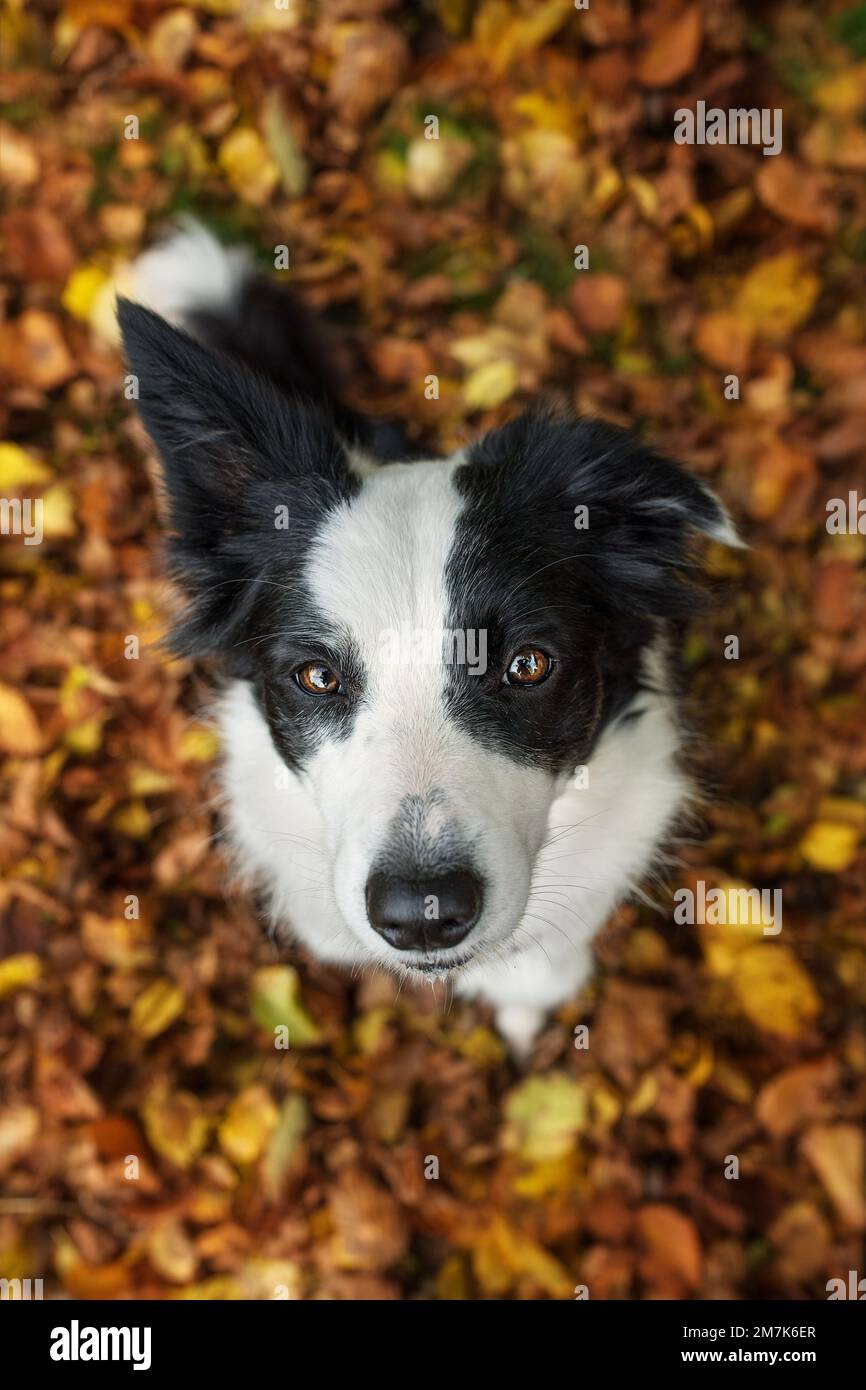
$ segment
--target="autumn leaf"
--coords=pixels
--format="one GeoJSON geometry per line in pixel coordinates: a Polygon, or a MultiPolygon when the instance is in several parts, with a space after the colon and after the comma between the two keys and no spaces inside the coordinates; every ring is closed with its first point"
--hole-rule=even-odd
{"type": "Polygon", "coordinates": [[[734,299],[733,312],[745,320],[759,336],[774,341],[784,341],[792,331],[809,317],[822,287],[818,276],[807,267],[802,256],[796,252],[785,252],[759,262],[745,277],[734,299]]]}
{"type": "Polygon", "coordinates": [[[29,987],[38,981],[42,973],[42,962],[34,953],[21,953],[15,955],[11,955],[0,961],[0,999],[29,987]]]}
{"type": "Polygon", "coordinates": [[[47,482],[53,477],[52,470],[14,442],[5,441],[0,444],[0,489],[4,493],[29,485],[47,482]]]}
{"type": "Polygon", "coordinates": [[[732,976],[732,985],[742,1010],[756,1027],[785,1038],[794,1039],[818,1017],[822,1003],[809,976],[788,948],[779,944],[766,942],[745,949],[735,963],[732,976]]]}
{"type": "Polygon", "coordinates": [[[195,1248],[182,1224],[175,1220],[159,1221],[148,1234],[146,1248],[149,1260],[158,1274],[171,1283],[185,1284],[195,1277],[199,1262],[195,1248]]]}
{"type": "Polygon", "coordinates": [[[649,1278],[657,1271],[674,1275],[688,1290],[700,1287],[702,1276],[702,1252],[698,1233],[692,1220],[671,1206],[656,1203],[643,1206],[637,1214],[636,1227],[647,1251],[646,1269],[649,1278]]]}
{"type": "Polygon", "coordinates": [[[501,1295],[520,1282],[528,1284],[552,1298],[564,1299],[573,1295],[573,1281],[565,1267],[540,1245],[504,1219],[500,1214],[494,1218],[489,1229],[473,1249],[473,1266],[482,1288],[494,1296],[501,1295]]]}
{"type": "Polygon", "coordinates": [[[235,127],[223,140],[218,151],[218,160],[232,188],[245,203],[255,207],[262,207],[269,200],[279,180],[279,170],[258,133],[253,127],[235,127]]]}
{"type": "Polygon", "coordinates": [[[505,1104],[505,1126],[503,1141],[505,1148],[514,1152],[527,1161],[555,1160],[567,1154],[573,1149],[576,1137],[586,1126],[588,1112],[586,1095],[582,1086],[560,1071],[545,1077],[531,1077],[510,1092],[505,1104]]]}
{"type": "Polygon", "coordinates": [[[205,1148],[209,1137],[211,1126],[195,1096],[185,1091],[171,1092],[164,1081],[153,1089],[142,1107],[141,1113],[148,1141],[156,1152],[182,1169],[188,1168],[205,1148]]]}
{"type": "Polygon", "coordinates": [[[279,1120],[279,1113],[267,1089],[259,1084],[253,1084],[242,1091],[233,1099],[217,1131],[220,1145],[230,1159],[239,1164],[253,1163],[262,1153],[279,1120]]]}
{"type": "Polygon", "coordinates": [[[800,842],[800,850],[811,867],[826,873],[836,873],[844,871],[854,862],[860,837],[860,831],[856,825],[832,820],[818,820],[811,825],[800,842]]]}
{"type": "Polygon", "coordinates": [[[135,1034],[144,1039],[150,1039],[165,1031],[183,1012],[186,1001],[183,993],[173,981],[167,979],[155,980],[136,1000],[130,1018],[130,1026],[135,1034]]]}
{"type": "Polygon", "coordinates": [[[33,755],[41,751],[43,744],[42,736],[35,716],[26,699],[11,686],[0,683],[0,749],[6,752],[24,757],[33,755]]]}
{"type": "Polygon", "coordinates": [[[817,1125],[806,1132],[801,1141],[802,1151],[814,1169],[844,1224],[852,1230],[859,1231],[866,1229],[866,1135],[861,1127],[853,1124],[817,1125]]]}
{"type": "Polygon", "coordinates": [[[756,178],[756,188],[765,205],[784,220],[813,231],[829,234],[834,230],[838,215],[828,195],[826,178],[822,174],[799,163],[786,154],[781,153],[763,161],[756,178]]]}
{"type": "Polygon", "coordinates": [[[285,1029],[289,1048],[314,1046],[321,1041],[322,1031],[304,1008],[301,999],[300,979],[296,971],[288,965],[273,965],[260,968],[253,977],[251,1000],[252,1015],[260,1027],[273,1034],[278,1029],[285,1029]]]}
{"type": "Polygon", "coordinates": [[[694,4],[686,7],[679,13],[669,18],[665,17],[655,25],[648,45],[637,61],[637,76],[644,85],[652,87],[662,87],[670,85],[690,72],[696,62],[702,38],[703,26],[700,5],[694,4]]]}

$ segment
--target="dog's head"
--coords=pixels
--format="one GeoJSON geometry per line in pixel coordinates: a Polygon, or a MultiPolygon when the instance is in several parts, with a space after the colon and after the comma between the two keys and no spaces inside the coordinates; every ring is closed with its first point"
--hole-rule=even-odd
{"type": "Polygon", "coordinates": [[[140,383],[140,411],[165,463],[173,531],[170,555],[190,604],[177,638],[187,653],[219,657],[228,672],[250,682],[279,756],[300,780],[319,815],[339,911],[369,957],[394,967],[443,972],[506,940],[521,920],[552,801],[579,765],[587,764],[602,729],[632,704],[644,678],[643,656],[664,621],[687,613],[695,599],[685,573],[690,531],[733,540],[726,515],[705,485],[612,425],[527,415],[495,431],[454,459],[375,466],[353,460],[325,408],[289,398],[232,358],[208,350],[144,309],[125,304],[120,311],[127,351],[140,383]]]}

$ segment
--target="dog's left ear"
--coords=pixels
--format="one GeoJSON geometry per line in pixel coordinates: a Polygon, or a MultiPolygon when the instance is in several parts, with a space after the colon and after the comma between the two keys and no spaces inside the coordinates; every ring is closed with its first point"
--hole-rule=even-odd
{"type": "Polygon", "coordinates": [[[240,633],[248,633],[261,590],[274,580],[275,567],[286,591],[322,513],[358,488],[348,471],[345,449],[326,405],[290,397],[264,376],[225,353],[207,347],[139,305],[121,299],[118,312],[126,355],[138,386],[137,409],[163,461],[172,535],[167,543],[171,570],[188,601],[187,614],[175,634],[175,646],[191,655],[237,655],[240,633]]]}
{"type": "Polygon", "coordinates": [[[649,615],[664,617],[688,610],[694,601],[683,581],[689,561],[690,541],[697,532],[731,547],[743,545],[725,509],[706,483],[621,429],[604,421],[563,419],[529,413],[490,433],[468,452],[465,483],[458,478],[458,486],[481,497],[493,487],[500,510],[505,502],[517,530],[534,517],[542,524],[552,550],[572,552],[588,584],[609,601],[649,615]]]}

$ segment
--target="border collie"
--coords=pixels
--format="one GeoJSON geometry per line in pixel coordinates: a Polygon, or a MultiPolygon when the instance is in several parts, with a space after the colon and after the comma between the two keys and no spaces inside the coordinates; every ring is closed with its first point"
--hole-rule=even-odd
{"type": "Polygon", "coordinates": [[[326,962],[383,967],[405,978],[450,977],[457,993],[490,1002],[500,1031],[517,1054],[527,1054],[548,1011],[574,996],[591,973],[591,940],[611,912],[646,876],[689,798],[672,657],[678,622],[694,608],[698,592],[688,573],[693,532],[738,545],[729,517],[705,484],[612,424],[534,412],[522,415],[447,458],[418,458],[394,428],[366,421],[346,406],[322,334],[305,306],[195,224],[188,224],[136,262],[134,298],[118,304],[126,355],[139,384],[139,412],[164,464],[171,525],[170,562],[188,603],[175,637],[179,651],[217,659],[228,680],[218,706],[227,828],[240,869],[265,890],[273,920],[326,962]]]}

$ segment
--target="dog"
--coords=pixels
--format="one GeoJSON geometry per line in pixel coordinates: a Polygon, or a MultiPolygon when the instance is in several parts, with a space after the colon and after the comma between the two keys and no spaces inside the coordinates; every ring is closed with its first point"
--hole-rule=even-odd
{"type": "Polygon", "coordinates": [[[498,1029],[518,1057],[529,1053],[549,1011],[575,996],[592,972],[591,940],[617,905],[635,892],[660,855],[690,798],[675,656],[677,628],[698,602],[691,543],[701,535],[732,546],[740,543],[726,511],[705,483],[612,424],[537,410],[521,415],[448,457],[418,457],[396,428],[362,418],[345,404],[329,347],[303,303],[195,224],[187,224],[138,258],[134,292],[117,306],[126,356],[138,385],[138,411],[163,462],[170,518],[169,566],[188,604],[174,634],[178,651],[218,661],[226,680],[217,704],[227,833],[240,870],[264,890],[272,921],[325,962],[382,968],[412,980],[448,977],[456,994],[492,1004],[498,1029]]]}

